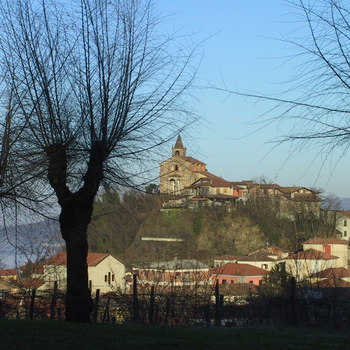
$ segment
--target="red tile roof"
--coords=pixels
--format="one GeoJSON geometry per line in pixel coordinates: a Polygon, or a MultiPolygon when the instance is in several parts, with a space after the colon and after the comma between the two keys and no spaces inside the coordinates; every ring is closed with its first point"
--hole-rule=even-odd
{"type": "Polygon", "coordinates": [[[226,284],[221,284],[220,287],[220,294],[222,295],[233,296],[231,295],[240,296],[245,296],[253,294],[258,294],[258,286],[252,283],[228,283],[226,284]]]}
{"type": "Polygon", "coordinates": [[[0,269],[0,276],[17,276],[18,274],[16,269],[0,269]]]}
{"type": "Polygon", "coordinates": [[[350,242],[337,238],[326,238],[314,237],[316,238],[312,238],[302,243],[305,244],[321,244],[323,245],[328,244],[335,244],[348,245],[349,243],[350,242]]]}
{"type": "Polygon", "coordinates": [[[268,271],[265,270],[248,264],[231,263],[227,263],[227,264],[215,268],[210,271],[212,275],[221,275],[242,276],[263,276],[268,274],[268,271]]]}
{"type": "MultiPolygon", "coordinates": [[[[47,260],[43,265],[67,265],[67,256],[66,252],[63,251],[56,254],[47,260]]],[[[88,267],[89,266],[95,266],[105,259],[109,254],[105,253],[88,253],[87,260],[88,267]]]]}
{"type": "Polygon", "coordinates": [[[350,210],[341,210],[337,211],[337,213],[341,214],[350,218],[350,210]]]}
{"type": "Polygon", "coordinates": [[[18,282],[18,285],[23,288],[32,288],[36,289],[45,284],[45,283],[43,280],[39,279],[21,278],[18,282]]]}
{"type": "Polygon", "coordinates": [[[197,164],[206,165],[205,163],[192,157],[188,156],[178,156],[176,157],[184,160],[193,164],[197,164]]]}
{"type": "Polygon", "coordinates": [[[308,249],[294,254],[288,257],[287,259],[291,259],[296,260],[300,259],[301,260],[326,260],[339,259],[339,257],[324,253],[320,251],[313,249],[308,249]]]}
{"type": "Polygon", "coordinates": [[[343,267],[340,267],[336,268],[329,268],[313,274],[309,277],[316,278],[334,278],[338,279],[343,278],[349,278],[350,276],[350,270],[343,267]]]}
{"type": "Polygon", "coordinates": [[[327,278],[329,279],[326,279],[312,283],[312,286],[315,288],[350,288],[350,282],[345,281],[341,279],[327,278]]]}

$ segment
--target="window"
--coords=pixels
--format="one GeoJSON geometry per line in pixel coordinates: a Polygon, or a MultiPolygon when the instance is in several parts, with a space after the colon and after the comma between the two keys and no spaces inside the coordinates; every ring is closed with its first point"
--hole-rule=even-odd
{"type": "Polygon", "coordinates": [[[178,165],[175,165],[174,168],[175,171],[178,171],[179,169],[178,165]]]}
{"type": "Polygon", "coordinates": [[[105,282],[107,282],[107,275],[105,275],[105,279],[104,277],[105,282]]]}
{"type": "Polygon", "coordinates": [[[222,282],[222,284],[226,284],[227,280],[226,282],[226,279],[223,279],[222,282]]]}
{"type": "Polygon", "coordinates": [[[267,264],[263,264],[262,263],[261,268],[266,269],[268,269],[268,265],[267,264]]]}
{"type": "Polygon", "coordinates": [[[112,282],[116,281],[115,280],[115,276],[116,275],[112,274],[112,282]]]}
{"type": "Polygon", "coordinates": [[[111,284],[111,274],[112,273],[108,272],[108,284],[111,284]]]}
{"type": "Polygon", "coordinates": [[[329,245],[325,245],[323,246],[324,252],[324,253],[329,254],[331,254],[331,245],[327,244],[329,245]]]}
{"type": "Polygon", "coordinates": [[[347,237],[347,231],[344,231],[344,235],[342,236],[347,237]]]}
{"type": "Polygon", "coordinates": [[[347,224],[347,220],[344,220],[344,225],[346,228],[347,224]]]}
{"type": "Polygon", "coordinates": [[[184,275],[184,282],[189,282],[190,280],[190,273],[189,272],[185,272],[184,275]]]}
{"type": "Polygon", "coordinates": [[[179,151],[175,151],[175,155],[178,155],[176,156],[180,155],[180,152],[179,151]]]}
{"type": "Polygon", "coordinates": [[[251,284],[253,284],[253,281],[251,280],[248,282],[251,284]]]}
{"type": "Polygon", "coordinates": [[[90,292],[92,291],[92,282],[93,281],[89,280],[88,284],[90,292]]]}

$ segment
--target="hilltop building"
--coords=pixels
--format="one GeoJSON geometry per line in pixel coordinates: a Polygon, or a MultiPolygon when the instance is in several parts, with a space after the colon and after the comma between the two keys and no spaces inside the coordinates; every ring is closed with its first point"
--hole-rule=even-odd
{"type": "Polygon", "coordinates": [[[174,198],[170,200],[164,205],[171,207],[184,207],[195,208],[204,205],[220,204],[224,202],[229,202],[233,203],[244,202],[251,198],[259,196],[260,197],[278,199],[282,211],[286,213],[301,209],[298,207],[307,205],[310,210],[319,210],[319,204],[321,200],[316,191],[303,187],[294,186],[290,187],[284,187],[277,184],[260,184],[249,181],[234,182],[226,180],[209,172],[205,163],[192,157],[188,156],[180,135],[179,135],[172,150],[172,156],[168,159],[160,163],[160,193],[164,195],[169,195],[174,198]]]}

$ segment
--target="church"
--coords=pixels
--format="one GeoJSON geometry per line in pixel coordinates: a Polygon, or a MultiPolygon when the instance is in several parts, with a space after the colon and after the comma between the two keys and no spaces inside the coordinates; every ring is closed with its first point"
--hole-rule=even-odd
{"type": "Polygon", "coordinates": [[[189,197],[193,200],[200,199],[228,201],[244,197],[249,182],[230,182],[207,171],[206,164],[201,161],[187,155],[180,134],[177,138],[175,145],[172,149],[172,157],[164,161],[160,165],[160,193],[163,194],[189,197]]]}

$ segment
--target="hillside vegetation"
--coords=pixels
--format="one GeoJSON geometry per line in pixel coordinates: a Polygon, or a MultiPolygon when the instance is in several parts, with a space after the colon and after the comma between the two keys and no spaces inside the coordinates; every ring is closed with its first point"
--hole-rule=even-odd
{"type": "Polygon", "coordinates": [[[96,202],[92,221],[89,230],[90,250],[101,252],[108,252],[120,257],[128,262],[138,262],[178,258],[197,258],[210,261],[214,256],[227,254],[234,255],[243,255],[260,248],[268,245],[278,245],[287,249],[294,250],[299,249],[302,241],[314,236],[332,236],[335,232],[335,221],[333,215],[325,210],[315,213],[306,207],[298,210],[287,217],[279,210],[278,203],[271,200],[256,198],[250,201],[246,205],[230,206],[206,207],[198,210],[182,209],[173,209],[161,210],[163,197],[134,191],[129,191],[121,194],[107,190],[96,202]],[[153,238],[178,238],[178,242],[143,241],[144,237],[153,238]]]}

